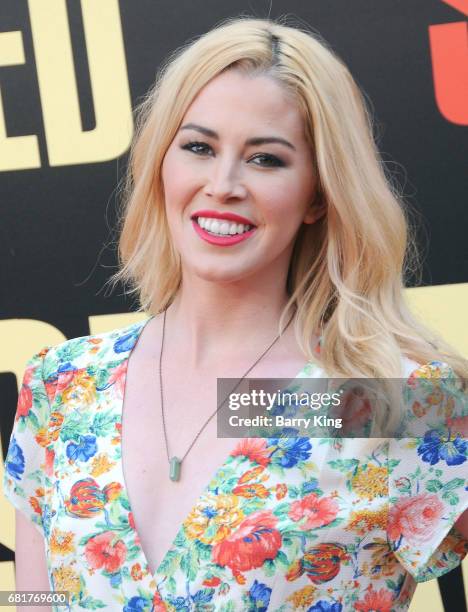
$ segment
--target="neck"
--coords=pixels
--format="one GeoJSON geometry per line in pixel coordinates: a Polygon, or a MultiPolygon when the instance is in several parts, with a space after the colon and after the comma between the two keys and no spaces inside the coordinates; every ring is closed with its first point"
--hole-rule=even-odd
{"type": "MultiPolygon", "coordinates": [[[[224,356],[235,354],[241,360],[249,360],[268,346],[277,337],[280,316],[289,298],[284,288],[279,289],[277,279],[274,283],[262,282],[246,293],[245,288],[235,283],[224,284],[189,278],[183,282],[174,301],[168,309],[166,316],[166,332],[169,331],[171,343],[176,346],[185,347],[185,358],[190,367],[203,367],[215,363],[224,356]]],[[[293,326],[289,324],[287,332],[291,332],[293,326]]]]}

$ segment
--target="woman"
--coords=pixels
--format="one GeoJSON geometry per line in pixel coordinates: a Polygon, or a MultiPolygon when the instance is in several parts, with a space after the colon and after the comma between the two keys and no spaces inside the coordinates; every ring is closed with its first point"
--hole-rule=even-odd
{"type": "MultiPolygon", "coordinates": [[[[122,267],[112,280],[131,281],[147,320],[113,332],[74,339],[35,354],[26,370],[6,466],[5,493],[34,523],[35,532],[18,511],[18,520],[38,556],[45,538],[47,559],[27,562],[23,534],[17,545],[20,588],[48,588],[46,566],[53,589],[71,591],[70,610],[101,606],[126,610],[407,610],[416,582],[441,575],[459,564],[464,556],[463,515],[468,499],[463,487],[467,445],[458,434],[445,441],[433,432],[416,446],[404,440],[307,438],[218,438],[215,431],[216,379],[245,376],[284,378],[326,376],[404,378],[406,401],[424,407],[428,388],[418,382],[439,379],[430,401],[450,404],[454,420],[466,395],[452,381],[467,374],[467,361],[413,320],[404,302],[402,272],[408,239],[406,217],[382,170],[362,96],[344,64],[315,35],[268,20],[244,18],[229,20],[178,52],[163,69],[143,105],[132,151],[119,247],[122,267]],[[41,575],[40,587],[30,576],[41,575]]],[[[396,404],[390,418],[401,416],[401,406],[396,404]]]]}

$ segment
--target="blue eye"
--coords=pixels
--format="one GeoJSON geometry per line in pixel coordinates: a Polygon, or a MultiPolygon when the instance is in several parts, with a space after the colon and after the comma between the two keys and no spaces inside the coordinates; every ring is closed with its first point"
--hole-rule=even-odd
{"type": "Polygon", "coordinates": [[[264,158],[264,161],[265,159],[267,163],[263,164],[253,164],[256,165],[265,165],[265,167],[284,167],[285,165],[283,161],[275,156],[274,156],[270,154],[259,154],[252,158],[252,160],[260,159],[258,158],[264,158]]]}
{"type": "Polygon", "coordinates": [[[182,150],[187,150],[194,153],[198,155],[201,154],[205,154],[207,151],[207,149],[211,150],[211,147],[205,143],[196,141],[193,141],[181,146],[182,150]],[[196,151],[195,148],[199,148],[196,151]]]}

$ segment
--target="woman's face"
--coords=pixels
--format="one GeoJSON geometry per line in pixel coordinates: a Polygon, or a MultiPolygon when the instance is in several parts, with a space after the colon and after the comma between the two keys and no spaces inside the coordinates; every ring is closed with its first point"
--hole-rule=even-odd
{"type": "Polygon", "coordinates": [[[248,77],[232,69],[216,77],[203,88],[186,112],[180,127],[165,156],[162,168],[162,176],[168,222],[173,242],[181,257],[183,275],[190,272],[209,281],[226,282],[239,281],[268,273],[286,276],[296,235],[302,223],[313,223],[324,211],[312,206],[315,196],[316,178],[312,154],[305,138],[303,120],[298,108],[274,79],[265,76],[248,77]]]}

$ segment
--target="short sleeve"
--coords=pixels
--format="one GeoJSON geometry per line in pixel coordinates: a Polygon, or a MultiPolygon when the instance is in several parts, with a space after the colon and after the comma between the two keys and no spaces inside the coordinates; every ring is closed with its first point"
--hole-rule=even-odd
{"type": "Polygon", "coordinates": [[[50,347],[45,347],[27,362],[19,394],[16,412],[5,463],[3,490],[6,498],[36,526],[43,535],[46,531],[44,516],[46,510],[44,501],[46,489],[46,479],[53,453],[51,449],[48,433],[49,411],[49,400],[43,373],[44,359],[50,347]]]}
{"type": "MultiPolygon", "coordinates": [[[[466,430],[467,418],[467,393],[463,383],[448,365],[440,362],[431,362],[413,371],[404,387],[403,407],[410,412],[415,433],[412,437],[391,439],[388,448],[389,498],[389,509],[387,531],[389,543],[393,552],[399,561],[418,583],[442,576],[460,564],[468,551],[468,543],[453,525],[468,507],[467,471],[468,445],[466,430]]],[[[405,436],[411,434],[411,430],[405,430],[405,436]]]]}

